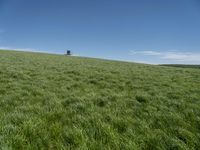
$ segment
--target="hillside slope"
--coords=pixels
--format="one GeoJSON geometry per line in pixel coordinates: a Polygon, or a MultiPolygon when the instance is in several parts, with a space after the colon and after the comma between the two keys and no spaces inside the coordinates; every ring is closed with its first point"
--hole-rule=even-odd
{"type": "Polygon", "coordinates": [[[100,149],[199,149],[200,145],[200,69],[192,69],[147,65],[95,59],[62,56],[45,54],[5,51],[0,51],[0,148],[5,149],[100,149]]]}

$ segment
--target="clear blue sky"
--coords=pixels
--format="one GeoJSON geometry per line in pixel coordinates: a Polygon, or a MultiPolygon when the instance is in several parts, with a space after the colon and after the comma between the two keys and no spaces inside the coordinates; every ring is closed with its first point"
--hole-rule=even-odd
{"type": "Polygon", "coordinates": [[[32,50],[38,50],[59,53],[63,53],[67,49],[71,49],[76,54],[82,56],[96,57],[120,60],[154,63],[187,63],[200,64],[200,0],[0,0],[0,48],[32,50]]]}

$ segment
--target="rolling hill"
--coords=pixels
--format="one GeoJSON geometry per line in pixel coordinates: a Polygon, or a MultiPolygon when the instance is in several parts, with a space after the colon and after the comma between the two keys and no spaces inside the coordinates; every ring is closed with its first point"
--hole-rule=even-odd
{"type": "Polygon", "coordinates": [[[183,68],[140,64],[96,59],[37,53],[6,51],[0,50],[0,148],[3,149],[96,149],[131,149],[147,149],[151,150],[162,149],[183,149],[194,150],[200,148],[200,70],[191,68],[183,68]]]}

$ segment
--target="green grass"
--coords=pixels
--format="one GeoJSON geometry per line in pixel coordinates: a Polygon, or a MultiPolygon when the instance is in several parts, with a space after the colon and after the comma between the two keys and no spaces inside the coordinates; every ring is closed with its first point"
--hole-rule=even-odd
{"type": "Polygon", "coordinates": [[[135,150],[133,149],[150,150],[164,149],[173,150],[194,150],[200,148],[200,69],[170,67],[111,61],[96,59],[73,57],[45,54],[8,51],[0,51],[0,149],[29,149],[33,150],[40,149],[97,149],[135,150]]]}

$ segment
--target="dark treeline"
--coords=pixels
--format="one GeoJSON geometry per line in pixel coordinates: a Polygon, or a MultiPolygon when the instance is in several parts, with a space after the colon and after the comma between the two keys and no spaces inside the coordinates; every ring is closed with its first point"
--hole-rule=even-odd
{"type": "Polygon", "coordinates": [[[175,67],[188,68],[195,68],[200,69],[200,65],[186,65],[182,64],[184,65],[180,64],[163,64],[160,66],[164,66],[175,67]]]}

